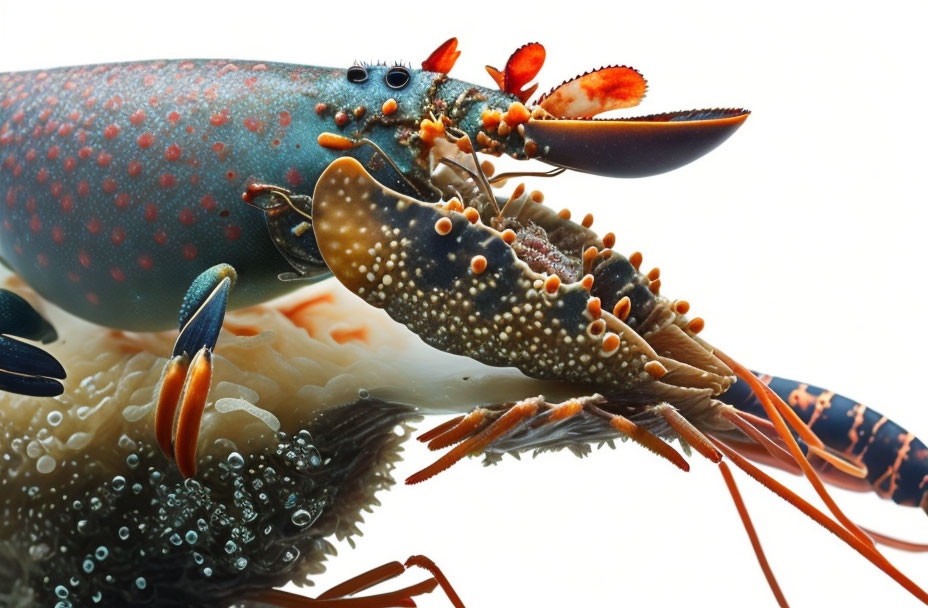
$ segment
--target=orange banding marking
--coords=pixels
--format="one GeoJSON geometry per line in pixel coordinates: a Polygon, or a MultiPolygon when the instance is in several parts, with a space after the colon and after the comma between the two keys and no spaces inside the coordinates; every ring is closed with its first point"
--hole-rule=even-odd
{"type": "Polygon", "coordinates": [[[381,110],[384,115],[389,115],[394,113],[397,109],[397,103],[394,98],[390,98],[383,102],[381,110]]]}
{"type": "Polygon", "coordinates": [[[663,409],[661,413],[670,425],[688,444],[713,463],[719,463],[723,456],[712,445],[706,436],[695,427],[676,409],[668,407],[663,409]]]}
{"type": "Polygon", "coordinates": [[[339,344],[343,344],[350,341],[358,341],[366,343],[368,342],[368,329],[365,327],[358,327],[360,328],[346,329],[339,329],[341,328],[332,329],[329,333],[333,340],[339,344]]]}
{"type": "Polygon", "coordinates": [[[486,270],[487,266],[487,260],[485,256],[481,255],[477,255],[471,259],[470,268],[473,273],[478,275],[482,273],[486,270]]]}
{"type": "Polygon", "coordinates": [[[578,414],[583,410],[583,406],[581,402],[575,399],[573,399],[553,407],[545,418],[545,423],[551,423],[566,419],[578,414]]]}
{"type": "Polygon", "coordinates": [[[178,356],[168,362],[162,379],[155,414],[155,431],[156,439],[163,453],[169,457],[173,457],[172,434],[175,415],[181,393],[183,389],[189,363],[182,357],[178,356]]]}
{"type": "Polygon", "coordinates": [[[629,256],[628,260],[636,270],[639,270],[641,264],[643,260],[643,255],[639,252],[634,252],[629,256]]]}
{"type": "Polygon", "coordinates": [[[623,296],[616,304],[613,310],[613,315],[615,316],[624,322],[629,316],[631,308],[631,302],[629,296],[623,296]]]}
{"type": "Polygon", "coordinates": [[[799,387],[793,390],[788,397],[789,406],[798,407],[804,411],[805,410],[816,402],[816,397],[808,392],[808,384],[800,384],[799,387]]]}
{"type": "Polygon", "coordinates": [[[327,149],[336,150],[346,150],[353,149],[357,144],[352,140],[343,136],[327,132],[323,132],[318,136],[317,141],[320,146],[327,149]]]}
{"type": "Polygon", "coordinates": [[[447,235],[451,232],[452,228],[452,223],[450,219],[445,217],[443,217],[436,221],[434,226],[435,230],[438,234],[443,236],[447,235]]]}
{"type": "Polygon", "coordinates": [[[465,417],[461,415],[437,426],[417,437],[417,440],[421,442],[427,442],[459,424],[465,417]]]}
{"type": "Polygon", "coordinates": [[[210,352],[203,348],[195,355],[190,365],[189,377],[184,389],[184,393],[179,410],[176,428],[174,452],[179,471],[184,478],[192,478],[196,472],[196,450],[202,416],[210,387],[212,367],[210,352]]]}
{"type": "Polygon", "coordinates": [[[240,325],[229,323],[228,321],[223,324],[223,328],[236,336],[245,337],[255,336],[263,331],[259,328],[248,325],[240,325]]]}

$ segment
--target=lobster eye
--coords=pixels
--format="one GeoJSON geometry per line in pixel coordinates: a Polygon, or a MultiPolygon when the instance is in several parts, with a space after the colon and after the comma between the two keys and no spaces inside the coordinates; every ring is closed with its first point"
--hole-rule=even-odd
{"type": "Polygon", "coordinates": [[[349,82],[359,84],[368,80],[368,72],[363,66],[356,65],[349,68],[347,72],[347,78],[349,82]]]}
{"type": "Polygon", "coordinates": [[[400,89],[406,86],[409,82],[411,78],[410,72],[407,68],[400,66],[394,66],[385,74],[385,81],[388,86],[394,89],[400,89]]]}

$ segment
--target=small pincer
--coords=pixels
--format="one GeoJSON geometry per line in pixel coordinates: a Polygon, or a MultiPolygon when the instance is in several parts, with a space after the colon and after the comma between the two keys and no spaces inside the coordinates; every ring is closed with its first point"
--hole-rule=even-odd
{"type": "Polygon", "coordinates": [[[63,391],[63,384],[59,381],[66,377],[65,371],[57,359],[42,349],[11,337],[11,335],[30,340],[48,343],[57,339],[57,334],[53,326],[46,320],[23,298],[6,289],[0,289],[0,390],[27,395],[47,397],[60,395],[63,391]]]}
{"type": "Polygon", "coordinates": [[[162,450],[167,456],[175,459],[182,475],[186,478],[194,476],[196,471],[196,449],[201,419],[210,388],[212,368],[212,356],[223,321],[229,293],[237,278],[235,270],[227,264],[219,264],[203,272],[191,283],[180,309],[180,333],[176,341],[171,358],[165,366],[158,390],[155,424],[156,438],[162,450]]]}

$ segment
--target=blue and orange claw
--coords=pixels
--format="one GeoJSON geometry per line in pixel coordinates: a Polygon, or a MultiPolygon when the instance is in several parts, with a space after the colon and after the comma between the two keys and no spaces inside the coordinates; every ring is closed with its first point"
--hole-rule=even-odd
{"type": "Polygon", "coordinates": [[[224,317],[229,294],[237,276],[232,266],[221,264],[206,270],[194,280],[183,301],[180,311],[180,333],[175,343],[172,357],[166,365],[159,386],[155,416],[155,438],[165,455],[174,458],[182,475],[187,479],[196,473],[196,450],[202,413],[207,402],[212,372],[212,352],[215,347],[224,317]]]}
{"type": "Polygon", "coordinates": [[[47,343],[56,339],[57,335],[52,325],[47,321],[25,300],[11,291],[0,289],[0,390],[33,396],[55,396],[63,393],[63,385],[59,381],[66,377],[65,371],[57,359],[40,348],[10,337],[12,335],[31,340],[47,343]]]}
{"type": "Polygon", "coordinates": [[[525,137],[534,143],[539,151],[538,160],[559,167],[613,177],[645,177],[670,171],[686,165],[711,151],[725,141],[744,123],[750,112],[742,109],[717,109],[669,113],[628,119],[533,119],[524,124],[525,137]]]}

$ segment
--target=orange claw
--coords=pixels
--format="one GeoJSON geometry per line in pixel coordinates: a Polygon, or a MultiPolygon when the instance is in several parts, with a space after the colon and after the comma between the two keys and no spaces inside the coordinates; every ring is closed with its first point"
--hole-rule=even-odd
{"type": "Polygon", "coordinates": [[[163,453],[169,458],[173,458],[172,433],[175,415],[181,393],[183,389],[189,363],[183,356],[178,356],[171,359],[167,365],[161,382],[155,414],[155,431],[156,439],[163,453]]]}
{"type": "Polygon", "coordinates": [[[537,75],[544,63],[546,54],[543,46],[539,43],[529,43],[519,48],[510,56],[505,67],[502,72],[490,66],[486,66],[487,71],[503,91],[518,96],[523,103],[527,101],[537,88],[537,84],[526,90],[522,88],[537,75]]]}
{"type": "Polygon", "coordinates": [[[184,478],[192,478],[196,472],[196,450],[202,416],[210,386],[212,369],[211,354],[208,349],[202,348],[194,357],[190,365],[189,377],[185,387],[177,421],[174,450],[175,456],[179,471],[184,478]]]}
{"type": "Polygon", "coordinates": [[[452,37],[439,46],[422,64],[423,70],[446,74],[450,72],[461,52],[456,50],[458,41],[456,37],[452,37]]]}
{"type": "Polygon", "coordinates": [[[632,107],[639,104],[647,91],[647,82],[637,70],[624,66],[611,66],[592,71],[565,82],[543,97],[539,103],[546,111],[555,116],[563,118],[590,118],[600,113],[611,110],[632,107]]]}

